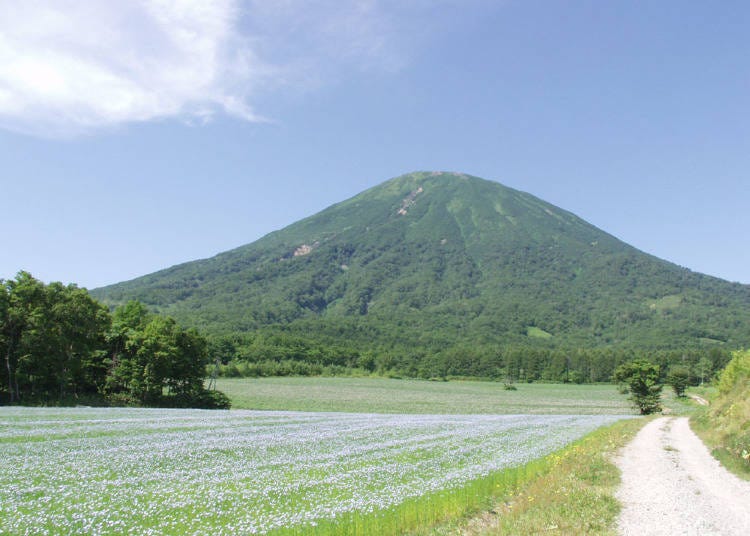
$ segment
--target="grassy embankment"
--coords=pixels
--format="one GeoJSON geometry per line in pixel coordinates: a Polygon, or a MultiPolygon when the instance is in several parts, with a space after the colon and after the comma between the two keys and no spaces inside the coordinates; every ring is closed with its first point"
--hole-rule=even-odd
{"type": "Polygon", "coordinates": [[[693,428],[709,447],[713,455],[727,468],[742,478],[750,480],[750,351],[736,352],[732,360],[720,375],[718,381],[718,394],[711,400],[711,405],[696,412],[691,421],[693,428]]]}

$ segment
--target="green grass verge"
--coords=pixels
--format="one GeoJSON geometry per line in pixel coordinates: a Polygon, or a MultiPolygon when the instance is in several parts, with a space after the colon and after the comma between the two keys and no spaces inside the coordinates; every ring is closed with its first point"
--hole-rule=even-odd
{"type": "Polygon", "coordinates": [[[619,482],[619,472],[610,458],[634,436],[646,421],[642,419],[629,419],[598,430],[557,452],[519,467],[497,472],[458,488],[425,495],[386,510],[370,513],[354,512],[318,525],[277,530],[269,534],[276,536],[343,536],[376,534],[384,536],[408,533],[415,536],[463,534],[612,534],[620,507],[613,494],[619,482]]]}
{"type": "Polygon", "coordinates": [[[718,378],[718,388],[704,392],[703,396],[711,401],[710,406],[700,408],[691,418],[691,425],[693,429],[710,449],[712,454],[727,469],[742,479],[750,480],[750,351],[735,353],[734,358],[718,378]]]}
{"type": "Polygon", "coordinates": [[[740,478],[750,481],[750,464],[747,459],[742,457],[742,452],[747,452],[747,446],[750,446],[750,438],[746,435],[744,438],[745,449],[740,443],[742,442],[737,438],[733,437],[728,437],[715,427],[710,418],[705,418],[707,411],[703,411],[691,420],[691,427],[701,439],[708,447],[714,457],[728,470],[740,478]]]}
{"type": "Polygon", "coordinates": [[[512,468],[492,474],[461,487],[419,497],[404,502],[395,507],[371,513],[351,512],[332,520],[325,520],[317,523],[314,527],[306,526],[281,529],[269,533],[274,536],[344,536],[377,534],[383,536],[404,534],[422,527],[428,527],[488,507],[496,497],[511,495],[520,487],[524,485],[544,471],[546,465],[545,458],[528,463],[521,467],[512,468]]]}
{"type": "Polygon", "coordinates": [[[620,482],[619,470],[611,461],[616,452],[629,442],[647,421],[643,419],[630,419],[598,430],[562,450],[539,461],[536,474],[509,493],[494,496],[490,507],[480,508],[444,524],[414,531],[414,536],[426,536],[512,534],[567,534],[607,535],[616,533],[615,524],[621,507],[613,495],[620,482]]]}
{"type": "Polygon", "coordinates": [[[441,382],[371,378],[313,377],[278,377],[270,378],[217,379],[217,388],[229,396],[235,409],[360,412],[371,413],[492,414],[633,414],[633,410],[626,396],[618,393],[616,387],[608,384],[588,385],[558,384],[516,384],[517,391],[505,390],[502,383],[485,381],[457,381],[441,382]]]}

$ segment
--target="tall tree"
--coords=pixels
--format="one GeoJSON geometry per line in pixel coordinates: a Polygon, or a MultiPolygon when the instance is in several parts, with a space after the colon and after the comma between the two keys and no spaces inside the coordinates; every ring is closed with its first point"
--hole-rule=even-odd
{"type": "Polygon", "coordinates": [[[125,402],[149,405],[164,404],[170,398],[180,405],[186,405],[202,397],[208,342],[194,329],[182,330],[171,317],[150,315],[140,302],[130,302],[115,310],[109,337],[111,353],[110,370],[107,380],[107,391],[125,402]]]}
{"type": "Polygon", "coordinates": [[[705,380],[711,377],[713,370],[714,366],[712,361],[706,357],[701,357],[694,367],[695,374],[700,380],[700,385],[703,385],[705,380]]]}
{"type": "Polygon", "coordinates": [[[35,279],[27,272],[20,272],[14,280],[0,281],[0,353],[3,365],[0,369],[0,398],[11,403],[61,401],[82,395],[107,396],[112,402],[139,405],[170,405],[212,407],[228,407],[229,401],[222,393],[206,391],[203,386],[207,356],[207,342],[197,331],[181,329],[172,318],[150,314],[142,304],[133,301],[117,309],[112,318],[107,308],[92,298],[87,291],[72,284],[53,283],[46,285],[35,279]]]}
{"type": "Polygon", "coordinates": [[[18,373],[19,362],[28,355],[31,349],[29,337],[25,337],[26,333],[39,323],[43,317],[44,285],[32,277],[30,273],[22,271],[18,273],[15,280],[6,281],[3,286],[4,294],[2,310],[3,315],[0,327],[5,365],[3,372],[3,385],[7,386],[10,403],[20,401],[22,384],[19,380],[18,373]]]}
{"type": "Polygon", "coordinates": [[[677,397],[685,397],[685,391],[689,385],[691,377],[689,367],[682,365],[672,365],[667,376],[667,383],[672,386],[674,392],[677,397]]]}
{"type": "Polygon", "coordinates": [[[22,271],[15,279],[4,284],[4,305],[0,307],[5,359],[5,372],[10,401],[15,402],[26,396],[61,399],[67,396],[82,393],[95,393],[104,380],[103,358],[104,342],[103,335],[109,325],[109,315],[107,309],[90,297],[87,291],[76,286],[57,283],[45,285],[22,271]]]}
{"type": "Polygon", "coordinates": [[[660,398],[662,386],[659,382],[660,373],[658,366],[645,359],[637,359],[621,365],[615,371],[613,378],[615,382],[627,384],[631,394],[630,398],[643,415],[650,414],[661,410],[660,398]]]}
{"type": "Polygon", "coordinates": [[[13,392],[12,377],[10,373],[10,357],[7,350],[8,338],[8,333],[6,333],[6,325],[8,317],[10,304],[9,303],[9,290],[4,280],[0,280],[0,349],[1,355],[5,357],[5,365],[4,370],[0,372],[0,376],[4,372],[8,379],[8,383],[3,382],[0,386],[0,391],[4,386],[8,387],[9,396],[13,397],[13,392]]]}

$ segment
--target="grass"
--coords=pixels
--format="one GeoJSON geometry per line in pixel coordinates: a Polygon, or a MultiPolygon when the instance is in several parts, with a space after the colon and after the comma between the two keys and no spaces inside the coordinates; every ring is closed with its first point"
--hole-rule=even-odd
{"type": "Polygon", "coordinates": [[[695,393],[694,388],[689,388],[686,392],[686,396],[682,397],[677,397],[671,387],[665,386],[662,393],[662,398],[663,414],[670,416],[692,416],[700,407],[695,401],[691,399],[689,395],[695,393]]]}
{"type": "Polygon", "coordinates": [[[500,496],[512,496],[516,491],[545,470],[547,463],[545,459],[540,459],[528,463],[520,467],[509,468],[474,481],[460,488],[427,495],[406,501],[393,508],[373,514],[352,513],[334,520],[320,522],[314,529],[307,527],[299,527],[274,531],[272,536],[343,536],[376,534],[380,536],[398,535],[418,531],[413,534],[421,534],[419,527],[432,527],[449,519],[460,517],[487,507],[493,500],[500,496]]]}
{"type": "Polygon", "coordinates": [[[526,330],[527,332],[527,336],[532,338],[536,338],[547,339],[552,338],[552,334],[541,329],[535,326],[528,326],[526,330]]]}
{"type": "Polygon", "coordinates": [[[503,534],[567,534],[608,535],[616,533],[615,524],[621,507],[613,495],[620,483],[619,472],[612,459],[616,452],[632,439],[637,432],[647,421],[642,419],[630,419],[598,430],[558,452],[538,461],[535,475],[506,493],[495,495],[489,505],[447,523],[414,531],[412,536],[436,536],[461,535],[469,536],[503,534]]]}
{"type": "MultiPolygon", "coordinates": [[[[691,421],[691,427],[709,448],[713,457],[717,459],[726,469],[740,478],[750,481],[750,464],[747,459],[742,456],[743,452],[748,453],[747,448],[737,447],[727,440],[727,435],[722,429],[715,426],[710,419],[704,419],[699,416],[691,421]]],[[[750,448],[750,443],[745,444],[750,448]]]]}
{"type": "Polygon", "coordinates": [[[517,391],[505,390],[502,383],[483,381],[466,381],[432,382],[428,381],[364,378],[283,377],[279,378],[221,379],[217,380],[217,388],[227,394],[232,401],[232,407],[238,409],[313,411],[335,411],[377,413],[476,414],[630,414],[634,412],[626,396],[619,394],[614,385],[530,384],[516,384],[517,391]]]}
{"type": "Polygon", "coordinates": [[[700,395],[710,400],[710,406],[702,407],[691,419],[691,426],[711,450],[713,456],[719,460],[727,469],[743,479],[750,480],[750,351],[735,352],[732,360],[717,379],[717,389],[704,392],[700,395]]]}

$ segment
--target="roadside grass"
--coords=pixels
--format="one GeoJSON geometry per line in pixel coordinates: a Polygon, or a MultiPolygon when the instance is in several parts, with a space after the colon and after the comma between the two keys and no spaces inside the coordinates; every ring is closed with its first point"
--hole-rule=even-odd
{"type": "Polygon", "coordinates": [[[710,405],[699,409],[691,418],[691,425],[693,429],[710,449],[713,456],[727,469],[742,479],[750,480],[750,350],[736,353],[718,379],[718,388],[704,389],[700,395],[710,400],[710,405]]]}
{"type": "Polygon", "coordinates": [[[412,532],[412,536],[439,536],[460,535],[471,536],[501,534],[525,534],[606,535],[615,534],[615,523],[621,507],[614,496],[620,481],[619,472],[612,460],[618,450],[627,444],[648,420],[638,418],[622,421],[600,429],[563,449],[538,461],[535,474],[509,491],[492,495],[488,506],[479,504],[454,520],[428,528],[421,528],[412,532]]]}
{"type": "Polygon", "coordinates": [[[268,533],[274,536],[344,536],[376,534],[380,536],[400,535],[412,532],[416,534],[428,534],[420,531],[419,527],[429,527],[488,508],[498,497],[511,496],[519,489],[546,470],[547,459],[543,458],[528,463],[520,467],[510,468],[471,482],[461,488],[445,490],[405,501],[394,507],[372,513],[366,513],[357,511],[348,513],[334,519],[320,521],[314,526],[284,528],[268,533]]]}
{"type": "Polygon", "coordinates": [[[634,410],[625,396],[618,393],[615,386],[608,384],[583,385],[567,384],[533,384],[517,383],[515,391],[505,390],[502,382],[478,381],[454,381],[442,382],[372,378],[310,377],[276,377],[270,378],[217,379],[217,388],[229,396],[235,409],[381,413],[470,414],[633,414],[634,410]]]}
{"type": "MultiPolygon", "coordinates": [[[[723,427],[717,427],[708,414],[708,410],[703,410],[694,418],[690,420],[692,428],[710,450],[713,457],[717,459],[726,469],[740,478],[750,481],[750,464],[747,459],[742,457],[743,448],[734,445],[740,441],[732,441],[723,427]]],[[[744,440],[746,445],[750,445],[750,434],[746,434],[744,440]]]]}
{"type": "Polygon", "coordinates": [[[687,391],[688,395],[693,394],[700,396],[706,399],[710,400],[718,396],[718,389],[714,386],[706,382],[703,386],[697,386],[689,387],[687,391]]]}
{"type": "Polygon", "coordinates": [[[699,404],[694,400],[690,398],[690,394],[696,394],[691,387],[686,390],[686,396],[682,397],[677,397],[670,386],[665,386],[662,395],[663,416],[690,416],[700,409],[699,404]]]}

